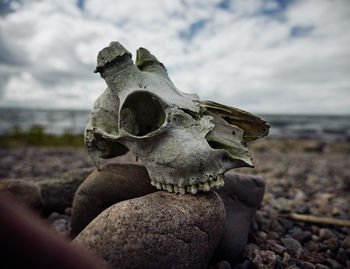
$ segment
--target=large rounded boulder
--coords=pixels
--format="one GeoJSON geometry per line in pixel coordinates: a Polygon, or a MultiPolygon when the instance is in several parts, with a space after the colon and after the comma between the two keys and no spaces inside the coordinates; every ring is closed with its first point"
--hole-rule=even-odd
{"type": "Polygon", "coordinates": [[[91,222],[72,242],[76,245],[86,248],[94,253],[112,268],[206,268],[223,233],[226,219],[224,205],[218,194],[212,191],[208,193],[201,193],[195,196],[188,194],[182,195],[161,191],[118,203],[106,209],[91,222]]]}

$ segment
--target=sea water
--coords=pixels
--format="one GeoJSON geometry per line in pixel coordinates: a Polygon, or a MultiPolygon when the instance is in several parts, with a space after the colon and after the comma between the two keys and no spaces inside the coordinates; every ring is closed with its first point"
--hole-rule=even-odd
{"type": "MultiPolygon", "coordinates": [[[[350,140],[350,115],[344,115],[269,115],[259,114],[259,116],[268,122],[271,126],[269,137],[274,138],[303,138],[312,139],[335,140],[350,140]]],[[[0,135],[12,130],[16,127],[26,130],[33,126],[40,126],[44,128],[46,132],[53,134],[61,134],[66,131],[69,131],[76,134],[83,133],[87,122],[90,111],[86,110],[56,110],[34,109],[8,108],[0,108],[0,135]]]]}

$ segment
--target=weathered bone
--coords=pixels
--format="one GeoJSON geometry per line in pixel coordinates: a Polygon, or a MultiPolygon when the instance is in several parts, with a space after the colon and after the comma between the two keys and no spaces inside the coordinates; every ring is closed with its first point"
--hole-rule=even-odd
{"type": "Polygon", "coordinates": [[[113,42],[98,54],[97,65],[95,72],[99,72],[106,82],[108,87],[95,103],[94,107],[90,115],[85,134],[85,140],[88,151],[98,168],[100,158],[111,158],[126,153],[128,149],[141,159],[148,171],[152,185],[170,192],[183,193],[187,192],[195,194],[199,191],[206,191],[223,186],[223,173],[232,168],[248,166],[252,166],[250,153],[246,147],[246,143],[260,137],[267,135],[269,128],[268,124],[255,115],[235,108],[229,107],[210,101],[200,101],[197,95],[184,93],[177,89],[171,81],[163,64],[158,61],[148,50],[141,48],[137,50],[136,65],[133,64],[130,53],[118,42],[113,42]]]}

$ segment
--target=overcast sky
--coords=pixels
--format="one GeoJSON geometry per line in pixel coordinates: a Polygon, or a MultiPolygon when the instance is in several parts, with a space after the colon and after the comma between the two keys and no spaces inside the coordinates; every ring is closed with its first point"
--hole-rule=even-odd
{"type": "Polygon", "coordinates": [[[97,74],[93,73],[98,52],[112,41],[120,41],[134,56],[138,47],[146,47],[165,65],[174,84],[182,91],[197,93],[200,97],[257,113],[315,113],[330,114],[350,113],[350,0],[305,0],[301,1],[249,0],[143,0],[78,0],[10,1],[0,0],[0,107],[18,106],[25,107],[90,109],[94,101],[106,87],[104,80],[97,74]]]}

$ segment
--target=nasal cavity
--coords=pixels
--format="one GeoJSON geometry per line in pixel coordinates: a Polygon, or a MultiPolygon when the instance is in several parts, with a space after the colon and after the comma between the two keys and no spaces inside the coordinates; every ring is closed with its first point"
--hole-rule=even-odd
{"type": "Polygon", "coordinates": [[[138,91],[129,95],[126,99],[122,107],[120,115],[120,123],[121,127],[129,133],[135,136],[143,136],[160,128],[165,120],[165,113],[163,109],[160,101],[158,97],[153,94],[149,92],[142,91],[138,91]]]}

